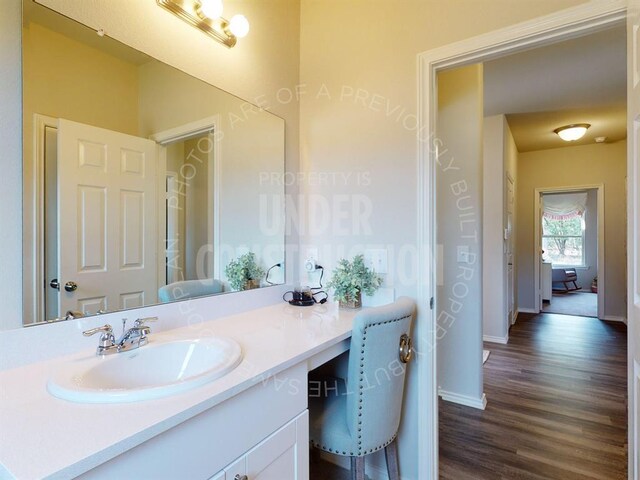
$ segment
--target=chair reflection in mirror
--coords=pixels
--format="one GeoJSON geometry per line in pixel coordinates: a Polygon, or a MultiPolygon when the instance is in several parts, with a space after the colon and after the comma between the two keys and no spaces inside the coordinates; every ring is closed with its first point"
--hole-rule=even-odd
{"type": "Polygon", "coordinates": [[[221,281],[214,279],[205,279],[203,280],[195,280],[179,281],[171,283],[158,289],[158,297],[160,302],[164,303],[182,300],[221,293],[225,290],[221,281]]]}

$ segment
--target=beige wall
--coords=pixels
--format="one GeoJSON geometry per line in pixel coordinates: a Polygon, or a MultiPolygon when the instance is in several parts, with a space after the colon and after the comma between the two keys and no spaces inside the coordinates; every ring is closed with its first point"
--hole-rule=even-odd
{"type": "MultiPolygon", "coordinates": [[[[390,272],[385,283],[396,287],[396,294],[416,295],[415,276],[415,258],[404,254],[414,246],[417,233],[416,162],[417,152],[414,128],[417,101],[416,72],[416,55],[421,52],[585,2],[580,0],[301,0],[300,82],[305,86],[300,105],[301,163],[304,172],[310,175],[322,172],[337,175],[326,184],[320,186],[309,177],[304,192],[330,199],[335,195],[363,195],[368,201],[372,211],[369,234],[336,235],[331,228],[303,236],[301,245],[317,245],[320,249],[320,263],[331,268],[341,255],[359,252],[368,244],[388,247],[390,272]],[[358,182],[357,174],[366,173],[371,182],[358,182]],[[414,273],[403,278],[397,273],[403,270],[414,273]],[[339,178],[342,174],[351,176],[347,184],[339,178]]],[[[417,420],[417,389],[415,372],[409,374],[404,425],[415,425],[417,420]]],[[[401,447],[401,468],[406,478],[417,478],[417,453],[410,448],[401,447]]],[[[399,439],[401,445],[417,445],[416,434],[399,439]]],[[[410,428],[403,428],[404,436],[410,428]]]]}
{"type": "Polygon", "coordinates": [[[534,197],[536,188],[552,188],[585,185],[604,184],[605,266],[605,317],[626,318],[626,283],[625,272],[626,204],[625,190],[626,168],[626,141],[609,144],[597,144],[521,153],[519,154],[518,223],[517,245],[518,259],[518,293],[519,307],[527,309],[535,309],[534,290],[534,221],[534,197]]]}
{"type": "Polygon", "coordinates": [[[482,214],[483,194],[483,79],[481,63],[438,73],[438,118],[437,135],[441,140],[447,152],[440,157],[442,163],[450,168],[438,169],[436,174],[437,192],[437,242],[442,248],[443,280],[437,290],[438,348],[438,387],[445,392],[465,397],[477,403],[481,403],[483,392],[482,359],[483,311],[482,286],[483,265],[482,252],[483,226],[482,214]],[[469,261],[458,261],[457,250],[460,246],[468,247],[470,254],[469,261]]]}
{"type": "MultiPolygon", "coordinates": [[[[517,165],[518,151],[504,114],[484,118],[483,193],[483,310],[483,336],[492,341],[507,339],[510,324],[507,287],[508,263],[505,255],[507,246],[503,231],[508,227],[507,214],[507,174],[514,182],[514,192],[517,196],[517,165]]],[[[517,212],[515,204],[513,208],[512,229],[513,253],[515,259],[515,237],[517,229],[517,212]]],[[[514,284],[517,277],[514,260],[514,284]]],[[[513,310],[517,312],[517,300],[513,310]]],[[[514,296],[518,293],[515,286],[514,296]]]]}
{"type": "Polygon", "coordinates": [[[212,278],[212,272],[208,271],[209,261],[198,261],[201,249],[209,244],[209,214],[213,206],[209,205],[209,177],[212,166],[208,160],[209,156],[205,153],[199,153],[198,142],[201,138],[208,138],[205,136],[184,140],[185,164],[190,166],[190,171],[195,172],[195,177],[187,180],[185,207],[185,240],[186,246],[184,251],[186,264],[184,273],[185,280],[202,279],[204,274],[205,278],[212,278]],[[193,151],[194,155],[190,155],[193,151]]]}
{"type": "MultiPolygon", "coordinates": [[[[175,250],[176,260],[173,265],[178,272],[185,272],[186,268],[185,262],[186,260],[186,247],[185,243],[186,235],[186,217],[185,195],[178,195],[174,197],[173,204],[177,210],[177,230],[178,238],[173,240],[176,242],[172,249],[175,250]]],[[[184,164],[185,156],[185,142],[176,142],[166,146],[166,171],[177,175],[184,164]]]]}
{"type": "Polygon", "coordinates": [[[31,23],[23,29],[23,69],[25,144],[31,137],[32,114],[37,113],[59,118],[63,118],[132,135],[138,135],[138,77],[137,66],[127,62],[35,23],[31,23]]]}

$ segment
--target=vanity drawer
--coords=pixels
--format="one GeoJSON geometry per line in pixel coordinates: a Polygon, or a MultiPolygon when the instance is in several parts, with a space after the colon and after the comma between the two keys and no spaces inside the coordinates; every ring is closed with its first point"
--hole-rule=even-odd
{"type": "Polygon", "coordinates": [[[306,410],[307,406],[306,382],[307,376],[306,365],[302,364],[288,369],[263,384],[259,384],[116,457],[78,477],[84,479],[99,479],[108,478],[133,479],[148,478],[173,480],[177,478],[208,479],[225,468],[271,434],[279,429],[306,410]]]}

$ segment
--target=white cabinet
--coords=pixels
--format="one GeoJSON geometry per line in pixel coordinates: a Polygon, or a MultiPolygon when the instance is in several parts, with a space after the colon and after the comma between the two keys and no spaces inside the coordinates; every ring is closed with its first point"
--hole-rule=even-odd
{"type": "Polygon", "coordinates": [[[228,466],[222,471],[209,480],[308,480],[309,475],[308,464],[308,412],[305,411],[295,419],[271,435],[228,466]]]}
{"type": "Polygon", "coordinates": [[[305,362],[288,369],[175,426],[78,477],[84,480],[100,480],[111,478],[130,480],[149,478],[156,480],[174,480],[178,478],[228,480],[235,480],[235,475],[247,475],[249,480],[308,480],[308,421],[306,388],[299,388],[307,383],[307,367],[305,362]]]}

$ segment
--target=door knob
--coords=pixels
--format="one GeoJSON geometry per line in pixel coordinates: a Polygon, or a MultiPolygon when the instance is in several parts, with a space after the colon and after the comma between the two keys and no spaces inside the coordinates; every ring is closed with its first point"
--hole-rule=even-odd
{"type": "Polygon", "coordinates": [[[60,290],[60,284],[57,278],[55,278],[50,281],[49,286],[54,289],[59,290],[60,290]]]}
{"type": "Polygon", "coordinates": [[[236,477],[235,475],[234,480],[248,480],[248,476],[244,475],[236,474],[236,477]]]}
{"type": "Polygon", "coordinates": [[[71,281],[67,282],[66,282],[64,287],[65,291],[70,292],[74,292],[76,289],[77,291],[78,286],[75,282],[71,281]]]}

